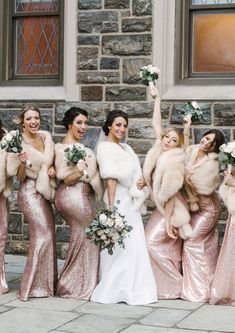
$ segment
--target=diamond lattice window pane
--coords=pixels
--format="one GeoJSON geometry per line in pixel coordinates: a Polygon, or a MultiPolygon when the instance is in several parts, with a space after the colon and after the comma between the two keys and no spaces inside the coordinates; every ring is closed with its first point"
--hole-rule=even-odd
{"type": "Polygon", "coordinates": [[[211,5],[209,4],[216,5],[231,4],[235,4],[235,0],[192,0],[192,5],[211,5]]]}
{"type": "Polygon", "coordinates": [[[28,12],[55,11],[58,9],[58,0],[16,0],[15,3],[15,11],[16,13],[21,12],[28,12]]]}
{"type": "Polygon", "coordinates": [[[42,17],[16,18],[16,30],[17,36],[15,56],[15,75],[58,75],[59,40],[59,21],[58,17],[52,17],[54,16],[46,17],[42,17]]]}

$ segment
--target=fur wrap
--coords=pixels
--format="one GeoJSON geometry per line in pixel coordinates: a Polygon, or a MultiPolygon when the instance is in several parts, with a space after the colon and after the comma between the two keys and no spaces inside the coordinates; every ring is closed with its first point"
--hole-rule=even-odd
{"type": "Polygon", "coordinates": [[[3,193],[4,198],[5,197],[9,197],[11,193],[12,187],[11,181],[8,177],[7,179],[6,169],[7,153],[3,150],[0,149],[0,193],[3,193]]]}
{"type": "Polygon", "coordinates": [[[219,176],[219,169],[218,154],[214,152],[209,153],[195,163],[196,158],[198,153],[199,145],[190,145],[186,150],[186,178],[188,178],[193,187],[186,183],[185,184],[185,189],[190,207],[190,211],[195,211],[199,210],[199,195],[210,195],[215,191],[218,186],[220,181],[219,176]]]}
{"type": "MultiPolygon", "coordinates": [[[[38,131],[38,133],[41,137],[44,143],[44,152],[40,152],[29,144],[23,141],[22,143],[23,149],[28,155],[28,158],[32,165],[30,168],[27,164],[26,167],[26,177],[36,180],[36,190],[43,195],[45,199],[49,200],[54,198],[56,184],[55,180],[48,176],[48,169],[53,165],[54,157],[54,144],[51,137],[50,133],[46,131],[38,131]]],[[[10,177],[16,176],[20,162],[18,155],[13,153],[8,153],[7,160],[7,175],[10,177]]]]}
{"type": "Polygon", "coordinates": [[[150,188],[152,195],[152,197],[158,209],[163,216],[165,215],[165,206],[168,200],[175,196],[175,201],[173,211],[169,223],[178,229],[180,237],[187,240],[192,234],[192,230],[190,224],[190,216],[186,207],[178,198],[176,194],[179,192],[183,185],[184,175],[184,169],[185,155],[182,148],[174,148],[164,152],[161,149],[160,140],[157,140],[154,146],[149,151],[147,154],[144,165],[144,175],[146,182],[150,188]]]}
{"type": "MultiPolygon", "coordinates": [[[[89,183],[92,187],[95,193],[98,200],[101,200],[103,192],[101,180],[99,175],[98,168],[95,155],[92,150],[88,148],[81,144],[83,150],[85,150],[87,155],[85,159],[87,166],[88,177],[82,176],[79,180],[89,183]]],[[[59,143],[55,145],[55,164],[57,176],[58,180],[63,180],[72,173],[77,170],[77,166],[67,166],[66,162],[67,163],[65,155],[64,150],[71,145],[59,143]]]]}
{"type": "Polygon", "coordinates": [[[146,208],[144,202],[150,194],[146,185],[142,190],[138,189],[136,184],[139,179],[143,177],[141,168],[140,163],[138,157],[129,145],[123,143],[119,145],[115,143],[111,142],[104,142],[99,143],[97,150],[97,160],[99,165],[101,178],[105,179],[112,178],[117,180],[121,184],[129,189],[129,193],[132,198],[133,204],[136,210],[140,209],[142,214],[146,213],[146,208]]]}

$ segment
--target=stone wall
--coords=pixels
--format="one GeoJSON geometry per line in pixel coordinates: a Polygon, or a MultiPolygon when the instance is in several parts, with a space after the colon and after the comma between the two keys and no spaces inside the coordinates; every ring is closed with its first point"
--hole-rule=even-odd
{"type": "MultiPolygon", "coordinates": [[[[151,147],[154,137],[151,122],[153,103],[148,101],[147,90],[141,83],[138,77],[140,67],[152,63],[152,13],[151,0],[78,0],[77,75],[77,81],[80,85],[81,102],[72,102],[62,101],[46,102],[28,101],[41,109],[43,117],[43,129],[51,131],[56,142],[60,141],[65,132],[61,124],[61,120],[65,111],[73,105],[86,109],[89,113],[89,119],[90,127],[84,143],[93,148],[100,131],[100,127],[109,111],[113,109],[120,109],[128,113],[130,120],[127,141],[139,155],[142,162],[147,151],[151,147]]],[[[193,126],[192,135],[192,141],[197,141],[201,134],[205,129],[213,127],[222,128],[228,140],[235,139],[235,101],[227,103],[203,101],[199,103],[204,110],[204,119],[193,126]]],[[[10,208],[9,235],[7,247],[7,252],[26,254],[29,239],[28,226],[17,206],[16,199],[18,183],[15,180],[15,190],[10,201],[10,208]]],[[[161,106],[164,125],[181,126],[182,109],[187,101],[176,102],[170,101],[164,101],[161,106]]],[[[69,228],[55,210],[58,251],[59,256],[64,257],[67,249],[67,242],[69,238],[69,228]]],[[[12,119],[25,103],[18,101],[0,103],[0,116],[8,129],[12,129],[14,125],[12,119]]],[[[222,219],[226,219],[226,211],[222,211],[222,219]]],[[[223,222],[220,227],[224,229],[223,222]]],[[[151,202],[148,206],[151,210],[151,202]]]]}

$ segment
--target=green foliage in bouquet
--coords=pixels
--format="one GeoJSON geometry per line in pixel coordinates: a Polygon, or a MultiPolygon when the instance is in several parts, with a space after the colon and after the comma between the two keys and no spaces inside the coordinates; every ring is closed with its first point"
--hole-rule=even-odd
{"type": "Polygon", "coordinates": [[[66,159],[67,161],[67,166],[75,166],[78,162],[80,160],[84,160],[87,154],[82,145],[77,144],[73,144],[72,147],[68,147],[64,150],[66,159]]]}
{"type": "Polygon", "coordinates": [[[22,150],[22,136],[19,131],[20,130],[14,130],[16,131],[11,131],[4,136],[2,140],[1,147],[2,150],[4,150],[9,153],[20,153],[22,150]]]}
{"type": "Polygon", "coordinates": [[[229,142],[229,143],[221,145],[219,149],[220,150],[218,158],[219,158],[220,166],[220,170],[223,171],[227,169],[228,165],[230,165],[234,166],[235,164],[235,142],[229,142]]]}
{"type": "Polygon", "coordinates": [[[149,84],[149,82],[154,82],[158,80],[159,75],[160,71],[158,67],[154,67],[151,65],[147,65],[149,66],[145,66],[140,69],[139,78],[141,78],[144,84],[148,86],[149,84]]]}
{"type": "Polygon", "coordinates": [[[193,102],[187,102],[187,103],[184,107],[184,117],[188,117],[187,116],[191,117],[192,120],[199,120],[203,118],[203,116],[202,118],[203,113],[200,107],[196,101],[191,101],[193,102]]]}
{"type": "Polygon", "coordinates": [[[92,219],[90,226],[85,228],[85,232],[90,240],[100,248],[100,251],[106,249],[111,256],[113,254],[113,250],[116,244],[121,247],[125,249],[124,239],[129,236],[129,232],[133,229],[129,224],[128,226],[126,220],[125,222],[125,217],[118,213],[115,208],[112,212],[107,208],[102,208],[92,219]]]}

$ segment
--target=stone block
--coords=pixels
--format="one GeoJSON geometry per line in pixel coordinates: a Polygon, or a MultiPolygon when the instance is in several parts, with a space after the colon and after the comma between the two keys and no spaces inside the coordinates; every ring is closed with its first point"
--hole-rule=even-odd
{"type": "MultiPolygon", "coordinates": [[[[170,120],[172,124],[182,124],[183,119],[184,115],[184,110],[187,103],[186,101],[184,104],[173,104],[171,120],[170,120]]],[[[200,102],[199,104],[203,113],[202,118],[201,116],[199,120],[194,120],[192,121],[193,125],[203,124],[206,125],[210,125],[211,123],[211,118],[210,105],[208,104],[203,104],[203,106],[200,102]]]]}
{"type": "Polygon", "coordinates": [[[234,332],[234,327],[235,307],[231,306],[228,307],[224,306],[214,305],[216,306],[209,305],[205,305],[194,312],[185,319],[176,325],[179,328],[189,329],[193,327],[196,330],[200,330],[223,332],[234,332]]]}
{"type": "Polygon", "coordinates": [[[155,135],[151,124],[151,120],[144,120],[146,121],[140,120],[132,120],[132,118],[129,122],[128,131],[128,137],[136,138],[137,139],[154,139],[155,137],[155,135]]]}
{"type": "Polygon", "coordinates": [[[25,240],[29,240],[29,225],[28,224],[24,224],[23,227],[23,239],[25,240]]]}
{"type": "Polygon", "coordinates": [[[117,72],[107,72],[103,71],[87,72],[81,72],[81,71],[77,73],[77,83],[82,84],[105,84],[109,83],[114,84],[120,83],[120,74],[117,72]]]}
{"type": "Polygon", "coordinates": [[[85,137],[81,140],[81,144],[82,143],[87,147],[94,149],[99,137],[100,132],[100,128],[88,128],[85,137]]]}
{"type": "Polygon", "coordinates": [[[162,309],[160,308],[145,317],[141,320],[140,319],[140,323],[144,325],[155,326],[171,327],[176,324],[181,320],[188,316],[190,313],[190,311],[181,309],[171,309],[169,312],[169,309],[162,309]]]}
{"type": "Polygon", "coordinates": [[[102,0],[88,0],[90,1],[84,0],[79,0],[78,3],[78,9],[86,10],[93,9],[91,10],[96,9],[101,9],[102,7],[102,0]]]}
{"type": "Polygon", "coordinates": [[[142,154],[146,155],[148,151],[152,146],[152,142],[150,140],[146,141],[142,140],[128,140],[127,143],[132,147],[136,154],[142,154]]]}
{"type": "Polygon", "coordinates": [[[29,246],[28,242],[24,241],[12,241],[11,244],[11,253],[23,255],[27,255],[28,251],[28,246],[29,246]]]}
{"type": "Polygon", "coordinates": [[[79,70],[94,70],[98,69],[98,48],[94,47],[81,47],[83,48],[78,48],[78,50],[77,57],[78,55],[77,62],[78,63],[77,68],[79,70]]]}
{"type": "Polygon", "coordinates": [[[125,9],[130,8],[130,0],[105,0],[104,3],[105,10],[106,9],[125,9]]]}
{"type": "Polygon", "coordinates": [[[100,37],[99,36],[79,35],[78,38],[78,45],[99,45],[100,41],[100,37]]]}
{"type": "Polygon", "coordinates": [[[112,55],[129,56],[134,55],[132,56],[143,55],[151,55],[152,49],[152,38],[151,34],[129,35],[120,35],[115,35],[103,36],[102,41],[102,53],[106,55],[112,55]]]}
{"type": "Polygon", "coordinates": [[[104,103],[84,102],[79,102],[75,103],[62,103],[58,104],[56,108],[55,115],[56,123],[61,126],[61,122],[65,112],[71,107],[73,106],[81,108],[87,111],[89,116],[89,124],[92,126],[98,126],[102,124],[106,117],[107,112],[111,110],[111,104],[109,103],[104,103]]]}
{"type": "Polygon", "coordinates": [[[107,101],[129,101],[133,100],[134,101],[138,101],[145,100],[146,98],[146,89],[141,87],[116,86],[108,87],[106,89],[105,97],[107,101]]]}
{"type": "Polygon", "coordinates": [[[152,14],[152,1],[150,0],[133,0],[133,15],[139,16],[150,15],[152,14]]]}
{"type": "Polygon", "coordinates": [[[142,81],[139,77],[139,73],[141,68],[144,66],[149,65],[151,62],[152,61],[148,58],[129,58],[127,59],[123,59],[123,81],[124,83],[133,84],[142,83],[142,81]]]}
{"type": "Polygon", "coordinates": [[[9,222],[8,229],[10,233],[19,234],[23,233],[22,232],[23,225],[22,220],[22,214],[18,213],[11,213],[10,216],[9,222]]]}
{"type": "Polygon", "coordinates": [[[125,32],[142,32],[151,31],[152,27],[152,18],[150,17],[146,17],[148,18],[127,18],[122,20],[122,31],[125,32]]]}
{"type": "Polygon", "coordinates": [[[214,122],[215,126],[234,126],[235,124],[235,104],[219,104],[219,103],[214,105],[214,122]]]}
{"type": "Polygon", "coordinates": [[[133,103],[123,102],[117,102],[119,103],[114,103],[114,109],[123,111],[127,113],[129,118],[141,118],[148,117],[148,118],[152,117],[153,105],[152,103],[137,103],[131,102],[133,103]]]}
{"type": "Polygon", "coordinates": [[[163,120],[168,120],[170,113],[171,108],[171,104],[163,102],[161,104],[161,116],[163,120]]]}
{"type": "Polygon", "coordinates": [[[80,12],[78,16],[78,29],[79,33],[89,33],[87,34],[96,33],[108,33],[117,32],[119,31],[118,20],[118,13],[114,11],[98,11],[94,12],[80,12]]]}
{"type": "Polygon", "coordinates": [[[120,62],[120,58],[102,57],[100,61],[100,69],[119,69],[120,62]]]}
{"type": "Polygon", "coordinates": [[[69,241],[70,233],[70,228],[67,226],[57,226],[56,231],[56,238],[57,242],[67,242],[69,241]]]}
{"type": "Polygon", "coordinates": [[[85,86],[81,87],[81,100],[84,101],[101,101],[103,98],[103,90],[102,86],[85,86]]]}

